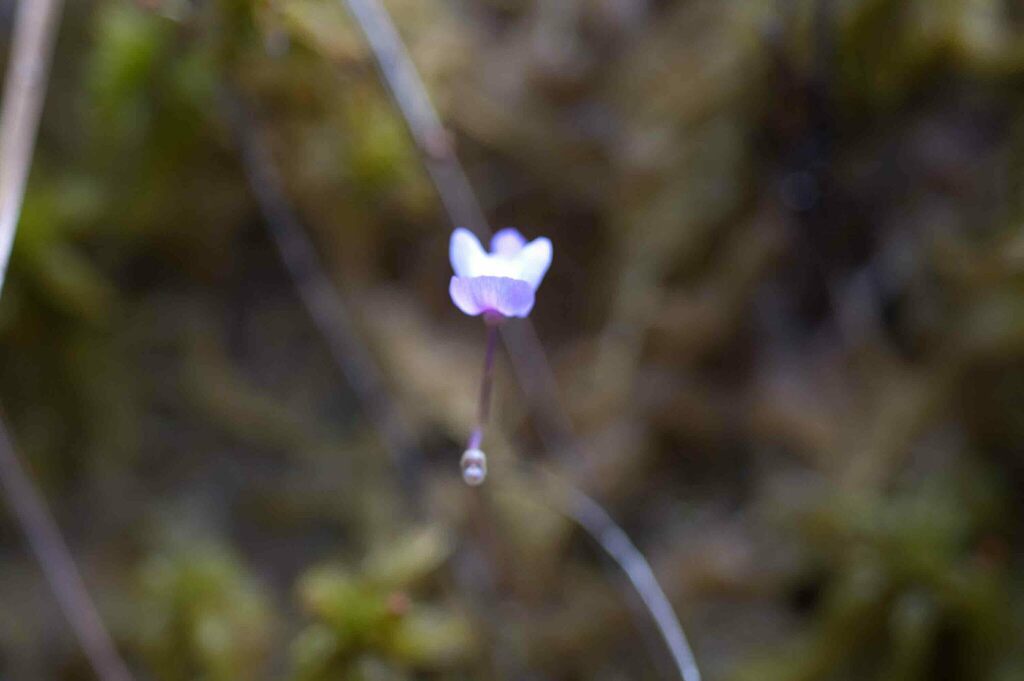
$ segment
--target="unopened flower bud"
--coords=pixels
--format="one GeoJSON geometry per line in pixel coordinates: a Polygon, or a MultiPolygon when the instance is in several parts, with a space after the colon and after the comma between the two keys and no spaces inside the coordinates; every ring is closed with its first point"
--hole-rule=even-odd
{"type": "Polygon", "coordinates": [[[460,464],[462,471],[462,476],[465,483],[471,486],[478,486],[483,483],[486,477],[487,467],[486,456],[482,450],[474,448],[465,451],[461,458],[460,464]]]}

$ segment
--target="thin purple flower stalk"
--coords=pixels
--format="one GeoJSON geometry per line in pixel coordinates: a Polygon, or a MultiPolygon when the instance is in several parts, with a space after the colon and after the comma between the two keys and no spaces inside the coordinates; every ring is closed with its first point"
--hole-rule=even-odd
{"type": "Polygon", "coordinates": [[[498,338],[498,322],[487,321],[487,335],[485,355],[478,409],[478,416],[476,425],[472,431],[465,450],[460,461],[463,479],[469,486],[478,486],[486,479],[487,467],[486,456],[481,448],[484,429],[489,419],[491,396],[493,383],[494,363],[498,338]]]}
{"type": "Polygon", "coordinates": [[[529,242],[514,228],[505,228],[492,237],[490,253],[486,252],[475,235],[463,228],[457,228],[452,234],[449,253],[455,275],[451,278],[449,291],[454,304],[467,315],[482,317],[487,327],[487,341],[477,421],[460,461],[464,482],[476,487],[485,481],[487,469],[486,455],[481,448],[483,433],[489,416],[494,364],[499,328],[508,317],[527,317],[534,306],[536,291],[550,266],[553,250],[550,240],[544,237],[529,242]]]}

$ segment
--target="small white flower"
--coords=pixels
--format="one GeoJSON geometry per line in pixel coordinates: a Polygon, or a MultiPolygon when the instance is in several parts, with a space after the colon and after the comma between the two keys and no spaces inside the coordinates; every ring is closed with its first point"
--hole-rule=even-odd
{"type": "Polygon", "coordinates": [[[512,228],[503,229],[494,235],[491,242],[491,253],[487,252],[473,233],[464,228],[457,228],[452,235],[450,243],[450,259],[455,274],[450,283],[450,294],[455,304],[465,313],[472,316],[489,313],[509,317],[526,317],[532,309],[536,292],[551,263],[553,252],[551,241],[544,236],[528,243],[518,231],[512,228]]]}

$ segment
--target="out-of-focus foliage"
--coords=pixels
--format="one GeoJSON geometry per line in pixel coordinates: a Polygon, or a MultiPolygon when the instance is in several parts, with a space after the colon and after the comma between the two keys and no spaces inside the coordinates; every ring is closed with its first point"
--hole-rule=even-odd
{"type": "Polygon", "coordinates": [[[267,653],[268,623],[268,607],[261,592],[242,571],[235,559],[215,549],[191,546],[173,555],[155,555],[141,569],[141,594],[138,599],[139,644],[148,667],[156,678],[172,681],[201,678],[216,681],[239,678],[254,678],[260,671],[267,653]]]}
{"type": "Polygon", "coordinates": [[[325,566],[308,571],[298,586],[303,607],[315,620],[298,635],[293,645],[295,679],[317,681],[336,678],[340,672],[347,678],[378,678],[401,677],[401,670],[450,669],[471,660],[474,646],[474,630],[465,615],[421,602],[407,591],[435,571],[447,557],[447,549],[438,531],[429,529],[399,539],[369,556],[360,574],[354,575],[337,566],[325,566]]]}
{"type": "MultiPolygon", "coordinates": [[[[682,619],[709,681],[1012,680],[1024,678],[1022,533],[1024,509],[1024,11],[1015,0],[484,0],[387,0],[493,223],[553,238],[556,256],[533,315],[582,446],[569,459],[540,447],[550,412],[530,406],[502,370],[488,446],[494,472],[479,496],[458,482],[457,458],[472,421],[482,332],[447,301],[447,220],[357,27],[338,0],[86,0],[68,2],[22,220],[0,309],[0,400],[20,447],[48,496],[119,643],[143,678],[175,679],[668,678],[665,654],[629,591],[514,461],[543,457],[606,504],[647,553],[682,619]],[[227,92],[247,101],[295,206],[426,454],[415,470],[419,498],[407,498],[392,460],[298,301],[244,177],[227,92]],[[183,537],[199,526],[203,542],[152,543],[153,527],[183,537]]],[[[10,519],[0,516],[0,678],[80,679],[85,668],[10,519]]],[[[7,52],[12,0],[0,3],[3,55],[7,52]]]]}

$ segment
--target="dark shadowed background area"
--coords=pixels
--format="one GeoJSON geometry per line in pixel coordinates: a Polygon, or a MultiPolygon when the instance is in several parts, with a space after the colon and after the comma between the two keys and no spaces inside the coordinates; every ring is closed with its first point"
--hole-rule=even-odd
{"type": "MultiPolygon", "coordinates": [[[[66,0],[24,209],[0,306],[0,404],[14,441],[52,507],[115,641],[140,679],[167,681],[492,679],[605,681],[677,678],[660,637],[628,583],[589,537],[561,515],[535,467],[556,471],[601,502],[645,552],[686,629],[707,681],[1022,681],[1024,673],[1024,7],[1015,0],[386,0],[491,223],[553,240],[554,260],[531,317],[554,370],[560,402],[579,439],[573,446],[543,438],[551,408],[522,393],[503,352],[486,448],[492,473],[478,492],[462,484],[457,463],[474,420],[485,330],[448,300],[450,222],[358,26],[339,0],[66,0]],[[341,371],[282,263],[239,141],[258,144],[337,290],[360,343],[417,444],[395,460],[352,378],[341,371]]],[[[7,506],[0,504],[0,680],[93,679],[7,506]]],[[[15,2],[0,0],[0,55],[7,60],[15,2]]]]}

